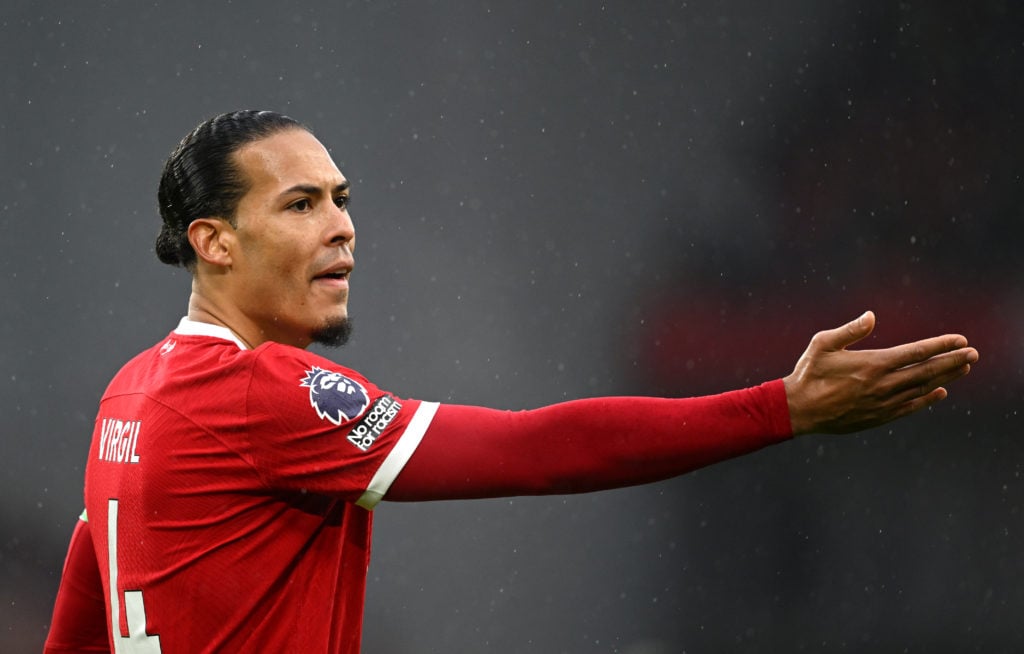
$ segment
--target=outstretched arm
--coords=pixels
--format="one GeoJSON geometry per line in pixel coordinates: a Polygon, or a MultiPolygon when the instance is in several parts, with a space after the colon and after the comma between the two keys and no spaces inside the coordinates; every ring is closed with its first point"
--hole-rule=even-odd
{"type": "Polygon", "coordinates": [[[645,483],[667,478],[787,439],[791,433],[783,383],[779,380],[756,387],[707,397],[680,399],[617,397],[576,400],[529,411],[517,412],[441,404],[424,438],[387,493],[387,499],[405,501],[584,492],[645,483]]]}
{"type": "Polygon", "coordinates": [[[847,432],[876,426],[930,405],[947,396],[943,385],[967,373],[979,356],[963,336],[947,335],[883,350],[850,351],[846,348],[869,334],[874,326],[874,316],[870,311],[848,325],[816,334],[790,376],[760,386],[713,396],[683,399],[631,398],[600,398],[568,402],[531,411],[513,412],[442,404],[423,439],[386,495],[391,500],[427,500],[590,491],[651,482],[749,452],[798,434],[814,432],[847,432]]]}
{"type": "Polygon", "coordinates": [[[880,425],[934,404],[948,396],[944,386],[969,372],[970,366],[978,360],[978,353],[962,335],[945,335],[880,350],[851,350],[845,349],[869,335],[875,327],[875,316],[871,311],[838,328],[817,333],[789,376],[784,379],[794,434],[817,433],[848,433],[880,425]]]}

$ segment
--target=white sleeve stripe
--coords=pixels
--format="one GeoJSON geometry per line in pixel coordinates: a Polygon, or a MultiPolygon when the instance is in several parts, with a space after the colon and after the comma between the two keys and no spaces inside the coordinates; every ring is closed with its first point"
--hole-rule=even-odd
{"type": "Polygon", "coordinates": [[[371,480],[368,487],[356,504],[366,509],[371,510],[382,500],[385,494],[413,454],[421,441],[439,406],[438,402],[422,402],[416,411],[403,433],[371,480]]]}

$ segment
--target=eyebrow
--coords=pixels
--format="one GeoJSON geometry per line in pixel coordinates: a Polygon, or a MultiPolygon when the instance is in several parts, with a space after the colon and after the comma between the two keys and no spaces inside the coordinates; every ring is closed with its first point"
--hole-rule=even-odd
{"type": "MultiPolygon", "coordinates": [[[[281,192],[278,196],[284,196],[293,193],[302,193],[310,195],[317,195],[321,194],[321,188],[317,186],[305,184],[298,184],[287,189],[281,192]]],[[[336,186],[331,191],[331,196],[348,190],[350,186],[350,182],[346,180],[336,186]]]]}

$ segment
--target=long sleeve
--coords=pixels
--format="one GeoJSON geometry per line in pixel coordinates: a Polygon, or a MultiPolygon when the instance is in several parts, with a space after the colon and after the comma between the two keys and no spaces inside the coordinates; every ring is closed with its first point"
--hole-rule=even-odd
{"type": "Polygon", "coordinates": [[[110,653],[105,604],[101,577],[93,544],[89,532],[89,523],[81,519],[76,525],[70,541],[47,640],[44,649],[44,654],[61,654],[71,652],[110,653]]]}
{"type": "Polygon", "coordinates": [[[422,441],[386,495],[387,500],[423,500],[585,492],[651,482],[675,476],[715,462],[745,454],[792,436],[785,391],[781,379],[755,387],[711,396],[680,399],[623,397],[576,400],[529,411],[516,412],[441,404],[422,441]]]}

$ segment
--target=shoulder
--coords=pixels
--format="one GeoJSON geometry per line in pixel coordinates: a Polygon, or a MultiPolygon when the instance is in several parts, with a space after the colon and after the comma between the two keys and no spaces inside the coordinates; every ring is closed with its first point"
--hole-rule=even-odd
{"type": "Polygon", "coordinates": [[[181,392],[194,396],[201,395],[211,385],[221,389],[230,386],[243,389],[248,383],[255,362],[254,351],[240,349],[236,343],[221,338],[173,332],[156,344],[140,353],[123,365],[108,385],[105,396],[140,393],[163,397],[181,392]]]}
{"type": "Polygon", "coordinates": [[[358,372],[309,351],[275,343],[266,343],[252,351],[255,361],[253,365],[250,390],[254,399],[272,403],[288,402],[287,397],[294,397],[307,407],[312,406],[318,417],[338,425],[362,414],[377,397],[383,393],[379,388],[358,372]]]}
{"type": "MultiPolygon", "coordinates": [[[[305,382],[314,378],[321,379],[342,377],[365,384],[370,382],[358,372],[312,352],[298,348],[278,343],[268,342],[251,351],[254,372],[262,374],[283,374],[293,377],[298,376],[305,382]]],[[[303,382],[304,386],[310,385],[303,382]]]]}

